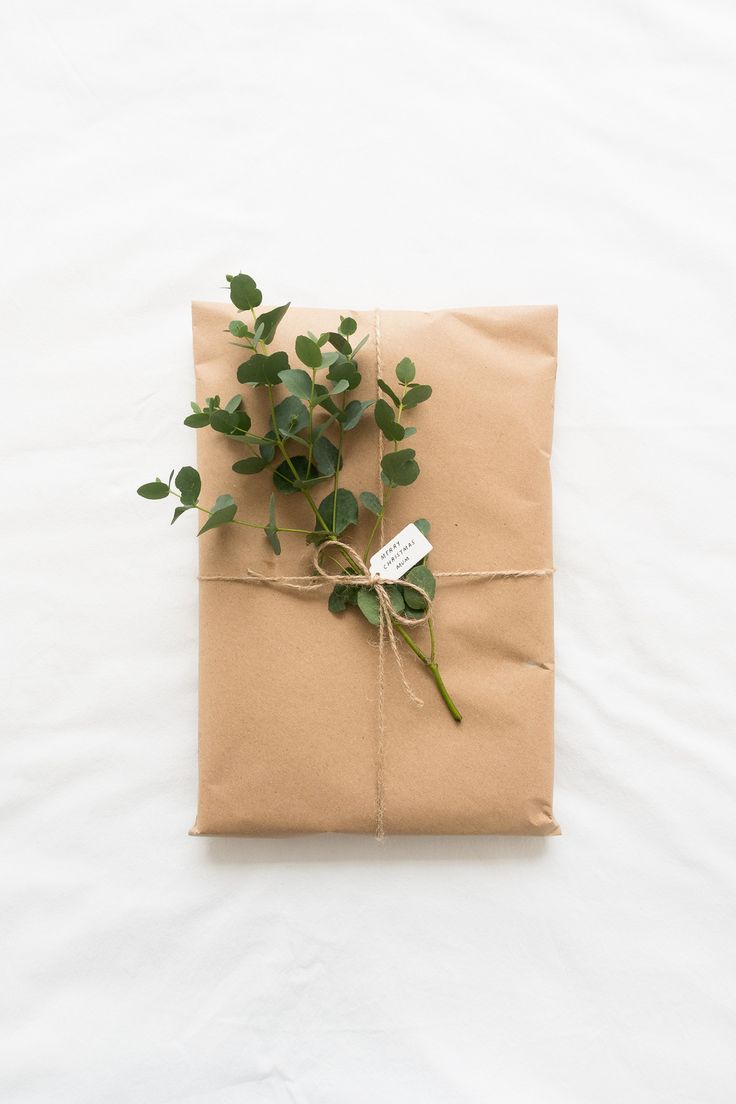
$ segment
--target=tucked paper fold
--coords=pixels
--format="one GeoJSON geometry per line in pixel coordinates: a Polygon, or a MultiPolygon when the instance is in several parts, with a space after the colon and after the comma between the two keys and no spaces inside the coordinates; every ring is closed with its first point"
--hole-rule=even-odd
{"type": "MultiPolygon", "coordinates": [[[[327,612],[327,590],[305,593],[203,578],[200,587],[200,674],[199,805],[193,834],[269,835],[322,832],[373,833],[376,821],[377,667],[375,630],[352,608],[338,617],[327,612]]],[[[423,470],[414,485],[394,491],[385,529],[388,537],[419,516],[432,521],[432,568],[441,571],[521,571],[552,567],[550,458],[556,361],[556,308],[546,306],[415,312],[349,312],[370,340],[358,357],[363,377],[359,397],[376,396],[377,353],[387,379],[402,356],[414,359],[420,379],[434,387],[433,399],[416,410],[417,435],[411,441],[423,470]]],[[[551,577],[441,580],[434,605],[442,673],[465,718],[458,726],[445,710],[427,673],[407,651],[406,668],[426,704],[420,710],[407,699],[392,666],[387,663],[384,821],[387,834],[559,834],[552,812],[554,667],[551,577]]],[[[235,368],[246,357],[225,332],[234,314],[231,304],[193,304],[194,349],[198,402],[218,393],[224,401],[242,390],[255,426],[267,426],[266,394],[238,386],[235,368]]],[[[245,575],[249,568],[270,576],[303,575],[311,556],[301,537],[283,535],[283,556],[275,557],[261,532],[228,525],[200,538],[200,575],[245,575]]],[[[208,429],[198,432],[198,462],[206,494],[232,493],[242,517],[265,521],[271,473],[242,477],[230,470],[243,449],[208,429]]],[[[357,492],[378,489],[378,430],[368,416],[350,435],[341,484],[357,492]]],[[[291,352],[297,334],[333,329],[339,311],[290,309],[272,348],[291,352]]],[[[279,523],[306,528],[310,518],[301,495],[279,496],[279,523]]]]}

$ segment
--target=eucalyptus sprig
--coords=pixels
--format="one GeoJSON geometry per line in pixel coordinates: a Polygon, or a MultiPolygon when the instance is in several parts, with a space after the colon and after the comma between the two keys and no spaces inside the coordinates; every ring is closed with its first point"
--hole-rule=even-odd
{"type": "MultiPolygon", "coordinates": [[[[247,318],[230,321],[228,333],[249,355],[236,370],[239,384],[267,392],[268,425],[255,430],[241,392],[223,403],[219,394],[206,399],[203,407],[194,402],[183,424],[196,429],[207,428],[243,446],[244,455],[231,466],[237,474],[251,477],[270,470],[272,487],[264,520],[243,519],[231,494],[220,494],[209,509],[200,503],[201,479],[197,470],[188,466],[138,488],[138,495],[148,499],[178,498],[171,523],[192,509],[207,516],[197,535],[229,524],[262,530],[275,554],[281,554],[281,534],[300,535],[313,545],[342,537],[359,522],[361,507],[371,516],[371,528],[362,558],[367,564],[395,489],[413,484],[421,473],[414,449],[404,443],[418,432],[406,419],[433,395],[431,386],[418,382],[414,363],[406,356],[395,366],[396,385],[379,378],[378,385],[384,398],[364,400],[357,395],[362,379],[357,357],[369,335],[352,344],[358,326],[354,318],[342,316],[335,330],[316,335],[310,332],[296,337],[294,353],[300,366],[292,367],[287,352],[270,350],[289,303],[258,314],[263,295],[250,275],[227,276],[232,304],[247,318]],[[372,407],[375,422],[389,446],[381,461],[382,497],[366,489],[356,495],[340,483],[348,437],[372,407]],[[304,499],[306,514],[303,529],[277,523],[277,496],[298,494],[304,499]]],[[[409,620],[423,619],[428,605],[423,595],[401,583],[415,583],[432,601],[436,583],[425,558],[396,583],[385,584],[394,614],[409,620]]],[[[328,597],[328,610],[337,615],[354,605],[373,626],[380,624],[379,598],[373,588],[337,583],[328,597]]],[[[462,717],[445,687],[438,667],[435,630],[431,616],[428,620],[429,653],[422,648],[403,624],[393,621],[393,628],[430,672],[450,713],[457,722],[462,717]]],[[[354,575],[362,573],[349,552],[332,548],[337,574],[354,575]]],[[[421,517],[414,523],[427,536],[429,522],[421,517]]]]}

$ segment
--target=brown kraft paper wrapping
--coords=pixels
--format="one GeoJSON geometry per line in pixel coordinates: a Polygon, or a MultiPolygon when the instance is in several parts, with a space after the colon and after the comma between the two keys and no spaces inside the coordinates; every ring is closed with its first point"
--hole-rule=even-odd
{"type": "MultiPolygon", "coordinates": [[[[270,576],[308,575],[313,551],[299,535],[281,534],[283,554],[276,557],[260,530],[226,525],[200,537],[200,677],[199,800],[194,835],[269,835],[340,832],[373,834],[376,826],[377,750],[377,631],[353,608],[334,616],[326,607],[331,583],[305,594],[271,584],[244,584],[203,578],[216,575],[245,575],[249,568],[270,576]]],[[[552,568],[550,458],[556,361],[557,309],[543,306],[466,309],[431,312],[350,312],[369,341],[357,357],[363,378],[357,397],[375,397],[377,364],[390,383],[396,363],[407,355],[417,364],[417,379],[434,387],[432,399],[411,412],[420,476],[414,484],[393,491],[385,528],[386,541],[417,516],[432,521],[430,567],[438,571],[513,571],[552,568]]],[[[425,705],[420,709],[407,698],[389,648],[385,656],[384,823],[386,834],[560,834],[552,813],[554,668],[552,577],[438,579],[434,610],[441,673],[464,717],[457,725],[446,710],[428,673],[400,640],[406,675],[425,705]]],[[[230,304],[193,304],[194,351],[198,402],[218,393],[224,402],[241,390],[257,433],[268,425],[267,391],[237,385],[236,368],[249,355],[224,332],[236,313],[230,304]]],[[[235,496],[239,518],[266,522],[271,473],[237,476],[230,468],[245,450],[216,432],[198,432],[198,461],[207,505],[221,492],[235,496]]],[[[378,430],[369,412],[347,438],[341,486],[378,493],[378,430]]],[[[335,329],[339,311],[291,308],[270,350],[286,349],[295,368],[294,343],[297,334],[335,329]]],[[[312,517],[302,495],[277,496],[278,524],[307,528],[312,517]]],[[[345,537],[362,550],[369,528],[368,516],[345,537]]]]}

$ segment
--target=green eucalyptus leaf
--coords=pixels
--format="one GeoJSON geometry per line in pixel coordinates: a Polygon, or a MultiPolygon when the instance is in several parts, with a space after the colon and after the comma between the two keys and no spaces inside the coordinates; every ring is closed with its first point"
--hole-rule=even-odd
{"type": "Polygon", "coordinates": [[[252,334],[248,326],[243,322],[239,320],[234,320],[229,323],[228,329],[231,334],[239,339],[243,339],[252,337],[252,334]]]}
{"type": "Polygon", "coordinates": [[[357,331],[357,323],[353,318],[341,316],[339,330],[342,335],[351,336],[357,331]]]}
{"type": "Polygon", "coordinates": [[[264,528],[264,532],[268,541],[276,555],[280,555],[282,550],[280,541],[277,530],[268,526],[264,528]]]}
{"type": "MultiPolygon", "coordinates": [[[[290,395],[281,401],[275,408],[275,421],[280,434],[289,433],[297,433],[308,425],[308,411],[302,401],[295,395],[290,395]]],[[[272,437],[272,431],[265,436],[272,437]]]]}
{"type": "Polygon", "coordinates": [[[192,467],[186,466],[181,468],[176,476],[175,485],[180,492],[182,505],[187,506],[192,506],[196,505],[201,488],[201,479],[198,471],[192,467]]]}
{"type": "Polygon", "coordinates": [[[390,485],[399,486],[408,486],[416,480],[420,471],[419,466],[415,460],[415,450],[408,448],[386,453],[382,458],[381,465],[383,474],[390,485]]]}
{"type": "Polygon", "coordinates": [[[335,382],[345,380],[348,384],[347,389],[354,390],[359,386],[362,378],[353,361],[346,361],[341,363],[337,363],[331,367],[327,375],[328,380],[335,382]]]}
{"type": "Polygon", "coordinates": [[[404,409],[410,409],[429,399],[432,393],[432,388],[428,385],[416,385],[409,388],[403,400],[404,409]]]}
{"type": "Polygon", "coordinates": [[[279,539],[276,518],[276,501],[275,494],[272,492],[269,499],[269,507],[268,522],[264,529],[265,535],[271,547],[276,555],[281,555],[281,544],[279,539]]]}
{"type": "Polygon", "coordinates": [[[354,358],[358,353],[365,345],[369,339],[369,335],[365,335],[359,342],[355,347],[352,354],[354,358]]]}
{"type": "Polygon", "coordinates": [[[379,600],[373,588],[359,587],[357,595],[357,605],[365,617],[372,625],[377,626],[380,621],[380,607],[379,600]]]}
{"type": "Polygon", "coordinates": [[[184,418],[184,425],[185,425],[191,428],[202,428],[210,424],[210,414],[207,412],[196,412],[184,418]]]}
{"type": "Polygon", "coordinates": [[[374,514],[379,515],[382,509],[382,505],[380,500],[376,495],[370,492],[365,491],[360,494],[360,500],[364,507],[374,514]]]}
{"type": "Polygon", "coordinates": [[[236,412],[240,406],[242,402],[242,396],[238,394],[232,397],[225,406],[224,408],[227,412],[232,413],[236,412]]]}
{"type": "Polygon", "coordinates": [[[383,392],[389,396],[397,408],[401,405],[401,400],[389,385],[383,379],[379,378],[377,382],[378,386],[383,392]]]}
{"type": "Polygon", "coordinates": [[[397,441],[401,440],[404,435],[404,429],[395,419],[392,409],[385,400],[379,399],[376,403],[374,414],[376,423],[388,440],[397,441]]]}
{"type": "Polygon", "coordinates": [[[280,492],[286,494],[296,493],[303,482],[317,480],[321,477],[315,465],[308,466],[306,456],[296,456],[291,459],[291,467],[285,460],[274,469],[273,480],[275,488],[280,492]],[[292,466],[297,473],[295,478],[292,466]]]}
{"type": "Polygon", "coordinates": [[[233,277],[230,283],[230,299],[238,310],[249,310],[259,307],[262,301],[262,294],[252,277],[241,273],[233,277]]]}
{"type": "Polygon", "coordinates": [[[278,352],[271,354],[256,353],[250,359],[239,366],[237,370],[238,382],[256,385],[277,385],[280,381],[280,373],[289,369],[288,355],[284,352],[278,352]]]}
{"type": "Polygon", "coordinates": [[[424,537],[428,539],[431,528],[430,522],[424,518],[420,518],[415,520],[413,524],[420,530],[424,537]]]}
{"type": "Polygon", "coordinates": [[[321,436],[314,442],[313,449],[313,455],[314,463],[321,474],[325,476],[329,476],[334,475],[339,458],[340,466],[342,468],[342,460],[336,447],[326,436],[321,436]]]}
{"type": "Polygon", "coordinates": [[[397,365],[395,370],[398,381],[406,386],[414,380],[416,373],[416,369],[414,363],[408,357],[404,357],[397,365]]]}
{"type": "MultiPolygon", "coordinates": [[[[429,568],[423,564],[417,564],[404,577],[404,581],[412,583],[422,588],[426,593],[430,600],[434,598],[436,589],[436,581],[429,568]]],[[[404,598],[407,606],[416,610],[426,610],[426,601],[420,594],[409,588],[404,588],[404,598]]]]}
{"type": "Polygon", "coordinates": [[[213,430],[228,435],[238,428],[238,421],[236,415],[223,409],[218,409],[213,411],[210,417],[210,423],[213,430]]]}
{"type": "MultiPolygon", "coordinates": [[[[263,459],[270,463],[272,462],[275,456],[276,448],[276,444],[266,443],[261,443],[259,446],[259,451],[263,459]]],[[[263,435],[267,440],[275,442],[276,436],[274,430],[269,430],[263,435]]],[[[278,406],[276,409],[278,416],[278,406]]]]}
{"type": "Polygon", "coordinates": [[[314,368],[319,368],[322,364],[322,353],[320,348],[316,341],[311,338],[303,336],[296,337],[295,348],[298,357],[307,367],[314,368]]]}
{"type": "Polygon", "coordinates": [[[263,470],[268,466],[268,462],[265,458],[252,456],[240,460],[232,465],[232,470],[238,474],[255,474],[263,470]]]}
{"type": "Polygon", "coordinates": [[[329,611],[336,614],[344,611],[349,603],[348,592],[350,588],[342,584],[336,584],[330,594],[328,601],[328,607],[329,611]]]}
{"type": "Polygon", "coordinates": [[[233,519],[237,511],[237,506],[232,496],[227,494],[219,496],[214,505],[210,516],[198,533],[198,535],[228,523],[233,519]]]}
{"type": "Polygon", "coordinates": [[[176,507],[174,511],[171,523],[173,525],[176,520],[184,513],[192,509],[192,506],[185,505],[181,505],[176,507]]]}
{"type": "Polygon", "coordinates": [[[323,421],[317,425],[313,425],[313,439],[316,441],[330,427],[337,417],[338,412],[331,414],[323,421]]]}
{"type": "Polygon", "coordinates": [[[333,510],[333,505],[335,501],[335,495],[333,491],[319,504],[318,511],[321,516],[331,531],[338,535],[358,520],[358,505],[354,495],[346,489],[340,488],[337,492],[337,500],[333,510]],[[335,522],[333,530],[333,511],[335,522]]]}
{"type": "Polygon", "coordinates": [[[301,369],[290,369],[280,373],[281,381],[286,389],[291,394],[307,402],[311,401],[313,383],[312,378],[308,373],[301,369]]]}
{"type": "Polygon", "coordinates": [[[169,496],[169,487],[159,479],[154,482],[150,482],[141,486],[137,489],[137,494],[146,499],[153,500],[157,500],[165,498],[169,496]]]}
{"type": "Polygon", "coordinates": [[[288,310],[290,302],[257,316],[257,322],[262,328],[261,340],[267,345],[271,343],[276,333],[279,324],[288,310]]]}
{"type": "Polygon", "coordinates": [[[385,589],[388,595],[393,611],[398,614],[403,614],[405,609],[405,598],[404,593],[401,587],[397,585],[387,585],[385,589]]]}
{"type": "Polygon", "coordinates": [[[337,416],[345,431],[353,429],[359,422],[366,410],[375,404],[375,400],[364,401],[356,400],[351,400],[346,406],[344,412],[338,412],[337,416]]]}
{"type": "Polygon", "coordinates": [[[330,332],[327,336],[330,342],[336,350],[346,356],[350,355],[352,350],[350,344],[344,336],[340,333],[330,332]]]}
{"type": "Polygon", "coordinates": [[[318,405],[325,409],[331,414],[337,416],[341,413],[340,409],[333,401],[325,385],[317,384],[314,389],[315,405],[318,405]]]}

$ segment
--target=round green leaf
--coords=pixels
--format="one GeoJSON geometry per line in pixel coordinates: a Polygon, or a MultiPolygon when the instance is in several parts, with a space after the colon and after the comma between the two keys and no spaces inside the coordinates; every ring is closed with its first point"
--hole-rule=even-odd
{"type": "Polygon", "coordinates": [[[382,509],[382,505],[381,502],[377,496],[371,492],[363,491],[360,495],[360,500],[364,507],[374,514],[379,515],[382,509]]]}
{"type": "Polygon", "coordinates": [[[328,607],[329,611],[336,614],[344,611],[348,604],[348,599],[347,594],[348,588],[342,584],[336,584],[330,594],[328,601],[328,607]]]}
{"type": "Polygon", "coordinates": [[[379,389],[389,396],[394,404],[397,408],[401,405],[401,401],[397,395],[384,379],[379,378],[377,382],[379,389]]]}
{"type": "Polygon", "coordinates": [[[319,472],[325,476],[330,476],[335,473],[338,460],[340,458],[340,465],[342,468],[342,461],[335,445],[326,436],[320,436],[313,445],[313,456],[314,462],[319,472]]]}
{"type": "Polygon", "coordinates": [[[405,598],[404,593],[401,587],[394,585],[386,586],[386,591],[388,595],[393,611],[398,614],[403,614],[405,609],[405,598]]]}
{"type": "Polygon", "coordinates": [[[397,378],[402,384],[406,385],[410,383],[414,380],[416,373],[416,369],[414,364],[409,358],[405,357],[398,364],[395,370],[397,378]]]}
{"type": "MultiPolygon", "coordinates": [[[[297,433],[308,424],[308,412],[302,401],[294,395],[290,395],[275,406],[275,422],[280,434],[291,433],[297,433]]],[[[265,435],[272,438],[272,431],[265,435]]]]}
{"type": "Polygon", "coordinates": [[[336,363],[330,369],[327,375],[328,380],[337,382],[343,380],[347,381],[347,390],[355,390],[360,384],[362,378],[356,367],[355,363],[351,361],[347,361],[343,363],[336,363]]]}
{"type": "Polygon", "coordinates": [[[348,337],[355,333],[357,329],[357,323],[353,318],[341,316],[341,319],[339,329],[340,333],[348,337]]]}
{"type": "Polygon", "coordinates": [[[262,299],[262,294],[252,277],[244,274],[239,274],[230,280],[230,299],[238,310],[250,310],[260,306],[262,299]]]}
{"type": "Polygon", "coordinates": [[[365,617],[372,625],[377,626],[380,621],[380,607],[379,600],[375,592],[372,588],[360,587],[357,594],[357,605],[365,617]]]}
{"type": "Polygon", "coordinates": [[[376,423],[386,438],[392,441],[398,441],[402,439],[404,435],[404,429],[396,421],[392,410],[388,403],[383,399],[379,399],[376,403],[374,413],[376,423]]]}
{"type": "Polygon", "coordinates": [[[180,492],[182,505],[187,506],[192,506],[196,505],[201,488],[201,479],[197,470],[189,466],[185,466],[176,474],[175,485],[180,492]]]}
{"type": "Polygon", "coordinates": [[[415,520],[413,524],[418,528],[425,538],[429,538],[431,526],[430,522],[424,518],[420,518],[415,520]]]}
{"type": "Polygon", "coordinates": [[[166,498],[169,494],[169,490],[168,485],[158,480],[157,481],[148,483],[141,486],[137,490],[137,494],[146,499],[155,500],[166,498]]]}
{"type": "Polygon", "coordinates": [[[399,486],[408,486],[416,480],[420,472],[419,466],[415,460],[415,450],[408,448],[386,453],[383,457],[381,463],[382,472],[390,485],[399,486]]]}
{"type": "Polygon", "coordinates": [[[288,355],[284,352],[279,352],[268,355],[264,354],[254,354],[250,359],[239,366],[237,370],[237,378],[240,383],[246,383],[254,385],[277,385],[280,381],[280,373],[289,369],[288,355]]]}
{"type": "Polygon", "coordinates": [[[275,488],[280,492],[286,494],[296,493],[300,488],[302,482],[319,478],[319,472],[314,466],[308,467],[306,456],[296,456],[291,459],[291,464],[297,473],[295,478],[292,468],[285,460],[274,469],[273,480],[275,488]]]}
{"type": "Polygon", "coordinates": [[[335,506],[334,492],[330,493],[319,505],[318,511],[328,527],[338,535],[351,525],[356,523],[358,519],[358,505],[354,495],[343,487],[337,491],[337,501],[335,506]],[[334,514],[334,531],[333,528],[333,512],[334,514]]]}
{"type": "MultiPolygon", "coordinates": [[[[435,597],[436,581],[429,568],[422,564],[418,564],[407,573],[404,580],[412,583],[422,588],[431,600],[435,597]]],[[[407,606],[416,610],[424,610],[426,606],[426,601],[419,593],[409,588],[404,588],[404,598],[407,606]]]]}
{"type": "Polygon", "coordinates": [[[238,461],[232,465],[232,470],[238,474],[255,474],[265,469],[268,465],[268,461],[261,457],[251,456],[238,461]]]}
{"type": "Polygon", "coordinates": [[[310,338],[302,335],[296,338],[295,347],[297,356],[307,367],[314,368],[319,368],[322,364],[322,355],[321,350],[317,343],[310,338]]]}
{"type": "Polygon", "coordinates": [[[311,401],[313,382],[312,377],[302,369],[288,369],[280,373],[280,379],[286,389],[291,394],[307,402],[311,401]]]}
{"type": "Polygon", "coordinates": [[[349,356],[352,350],[350,344],[342,334],[333,332],[329,332],[327,336],[329,341],[333,346],[337,350],[345,356],[349,356]]]}
{"type": "Polygon", "coordinates": [[[364,401],[352,400],[346,406],[344,412],[338,412],[337,417],[341,423],[345,432],[351,430],[358,424],[364,413],[370,406],[374,405],[375,400],[364,401]]]}
{"type": "Polygon", "coordinates": [[[404,409],[410,409],[429,399],[432,393],[432,388],[428,385],[417,385],[409,388],[403,400],[404,409]]]}

